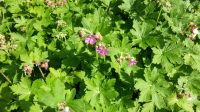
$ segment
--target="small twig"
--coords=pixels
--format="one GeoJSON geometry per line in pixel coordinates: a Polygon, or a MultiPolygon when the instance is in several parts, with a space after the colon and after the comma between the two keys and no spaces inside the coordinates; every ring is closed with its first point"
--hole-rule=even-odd
{"type": "Polygon", "coordinates": [[[12,84],[11,80],[4,74],[1,72],[0,72],[3,77],[11,84],[12,84]]]}

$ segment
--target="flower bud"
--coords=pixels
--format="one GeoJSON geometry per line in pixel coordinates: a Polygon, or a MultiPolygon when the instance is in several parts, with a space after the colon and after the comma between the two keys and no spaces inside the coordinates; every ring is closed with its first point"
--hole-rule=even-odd
{"type": "Polygon", "coordinates": [[[80,29],[79,34],[80,37],[84,37],[86,33],[82,30],[81,31],[80,29]]]}
{"type": "Polygon", "coordinates": [[[32,68],[28,65],[24,65],[24,69],[23,69],[26,74],[31,75],[32,73],[32,68]]]}
{"type": "Polygon", "coordinates": [[[41,64],[41,68],[44,68],[46,71],[48,69],[49,65],[48,66],[49,60],[47,58],[44,62],[44,63],[41,64]]]}
{"type": "Polygon", "coordinates": [[[98,40],[102,40],[103,38],[101,34],[99,33],[98,32],[95,36],[96,39],[98,40]]]}
{"type": "Polygon", "coordinates": [[[195,23],[191,22],[190,21],[191,34],[189,36],[190,39],[193,40],[194,40],[197,35],[199,34],[197,25],[195,23]]]}
{"type": "Polygon", "coordinates": [[[34,63],[37,67],[38,66],[41,64],[39,60],[35,60],[34,63]]]}
{"type": "Polygon", "coordinates": [[[102,45],[101,45],[97,47],[96,50],[98,54],[104,57],[108,55],[108,51],[106,47],[102,45]]]}

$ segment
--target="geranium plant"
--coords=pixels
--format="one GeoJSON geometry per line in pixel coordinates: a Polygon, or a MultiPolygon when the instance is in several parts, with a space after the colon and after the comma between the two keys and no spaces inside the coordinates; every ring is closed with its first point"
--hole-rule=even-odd
{"type": "Polygon", "coordinates": [[[200,112],[200,40],[199,36],[200,18],[200,0],[0,0],[0,111],[5,112],[72,112],[200,112]]]}

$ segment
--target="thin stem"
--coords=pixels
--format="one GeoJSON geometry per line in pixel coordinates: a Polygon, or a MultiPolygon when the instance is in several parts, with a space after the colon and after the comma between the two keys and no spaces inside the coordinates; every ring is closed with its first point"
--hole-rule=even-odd
{"type": "Polygon", "coordinates": [[[8,29],[10,33],[12,33],[10,29],[6,23],[6,26],[8,29]]]}
{"type": "Polygon", "coordinates": [[[11,80],[4,74],[1,72],[0,72],[3,77],[11,84],[12,84],[11,80]]]}
{"type": "Polygon", "coordinates": [[[159,14],[157,18],[156,25],[158,24],[158,21],[160,17],[162,11],[162,7],[161,10],[160,9],[159,14]]]}
{"type": "Polygon", "coordinates": [[[43,78],[44,80],[45,78],[44,74],[39,66],[38,67],[40,72],[43,78]]]}

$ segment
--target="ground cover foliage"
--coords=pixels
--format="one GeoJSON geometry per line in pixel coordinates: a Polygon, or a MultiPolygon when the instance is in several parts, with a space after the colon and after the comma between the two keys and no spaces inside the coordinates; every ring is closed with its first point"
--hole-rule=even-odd
{"type": "Polygon", "coordinates": [[[200,25],[200,0],[0,0],[0,112],[7,112],[13,111],[24,112],[200,112],[200,41],[198,29],[200,25]]]}

